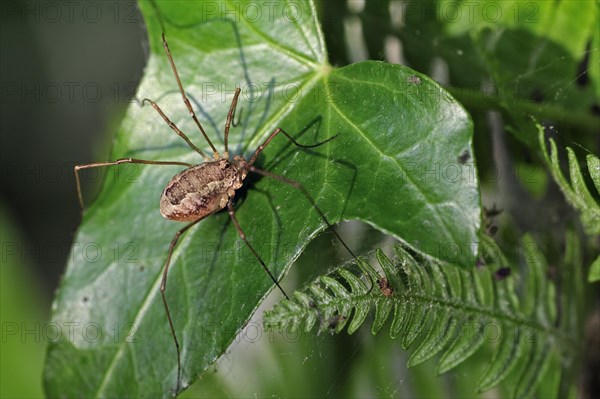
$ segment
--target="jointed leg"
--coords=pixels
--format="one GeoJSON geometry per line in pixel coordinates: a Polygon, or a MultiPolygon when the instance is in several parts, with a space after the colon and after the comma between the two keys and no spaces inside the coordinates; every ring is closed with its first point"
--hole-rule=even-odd
{"type": "Polygon", "coordinates": [[[239,124],[242,118],[243,112],[243,107],[240,111],[240,113],[238,116],[237,122],[235,119],[235,112],[234,110],[233,118],[231,124],[233,127],[237,127],[239,124]]]}
{"type": "Polygon", "coordinates": [[[317,212],[320,217],[354,259],[358,262],[358,258],[342,239],[337,232],[333,228],[332,224],[328,221],[323,211],[319,208],[314,200],[302,184],[291,179],[266,171],[254,167],[253,164],[259,155],[277,134],[281,133],[284,135],[295,145],[302,148],[311,148],[319,146],[332,140],[339,135],[335,135],[321,142],[310,145],[302,145],[297,142],[286,132],[282,128],[278,128],[272,132],[262,145],[259,146],[249,161],[249,171],[258,174],[275,179],[292,186],[300,191],[306,198],[317,212]]]}
{"type": "Polygon", "coordinates": [[[261,265],[281,292],[282,292],[286,299],[290,299],[288,296],[279,284],[277,280],[269,270],[264,262],[248,241],[235,216],[235,210],[231,201],[231,200],[227,203],[229,214],[233,222],[240,237],[244,242],[261,265]]]}
{"type": "Polygon", "coordinates": [[[259,155],[275,136],[281,133],[285,136],[295,145],[302,148],[312,148],[317,147],[326,143],[332,140],[337,137],[337,134],[323,141],[310,145],[304,145],[300,144],[286,132],[282,128],[277,128],[272,132],[262,145],[259,146],[249,161],[249,165],[253,165],[259,155]]]}
{"type": "Polygon", "coordinates": [[[182,138],[183,138],[190,148],[194,150],[207,160],[210,160],[210,158],[206,156],[204,152],[194,145],[184,133],[168,118],[157,104],[153,101],[146,98],[142,100],[142,106],[146,102],[150,103],[152,107],[156,110],[163,119],[174,132],[182,138]]]}
{"type": "Polygon", "coordinates": [[[184,102],[189,112],[203,136],[213,151],[213,155],[215,159],[219,159],[220,155],[208,137],[206,133],[202,127],[191,105],[189,100],[186,95],[174,62],[166,40],[164,32],[163,31],[162,38],[163,46],[165,50],[173,72],[175,76],[179,90],[182,96],[184,102]]]}
{"type": "Polygon", "coordinates": [[[100,162],[87,164],[77,165],[74,166],[74,171],[76,179],[77,191],[81,209],[83,210],[84,206],[79,175],[79,170],[107,166],[111,166],[128,163],[146,164],[155,165],[176,165],[190,167],[194,165],[182,162],[160,161],[155,161],[145,160],[130,158],[123,158],[115,161],[109,162],[100,162]]]}
{"type": "Polygon", "coordinates": [[[229,158],[228,147],[228,137],[231,124],[234,122],[234,127],[236,122],[232,120],[235,118],[235,112],[239,95],[240,93],[240,88],[238,87],[235,92],[227,117],[225,126],[224,139],[224,156],[227,160],[229,158]]]}
{"type": "Polygon", "coordinates": [[[340,242],[353,258],[358,261],[357,257],[342,239],[337,232],[333,229],[333,225],[328,221],[325,215],[322,210],[318,207],[315,201],[311,196],[304,186],[300,183],[294,180],[287,178],[283,176],[259,169],[251,165],[248,170],[251,172],[277,180],[286,184],[290,185],[300,191],[306,198],[317,212],[323,221],[334,234],[340,242]]]}
{"type": "Polygon", "coordinates": [[[174,238],[172,239],[167,257],[163,270],[162,278],[160,288],[161,295],[163,303],[167,316],[172,336],[175,343],[177,355],[177,378],[176,395],[178,392],[180,387],[181,369],[181,361],[180,348],[171,316],[167,300],[166,299],[166,288],[168,272],[171,259],[173,253],[176,245],[181,235],[201,220],[202,218],[193,222],[192,222],[176,232],[174,238]]]}

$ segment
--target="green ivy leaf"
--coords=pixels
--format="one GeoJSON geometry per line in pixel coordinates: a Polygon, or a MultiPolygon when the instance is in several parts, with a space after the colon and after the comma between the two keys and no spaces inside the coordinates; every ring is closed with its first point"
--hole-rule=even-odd
{"type": "MultiPolygon", "coordinates": [[[[302,143],[314,143],[339,134],[335,140],[309,151],[298,149],[279,136],[261,154],[257,166],[303,183],[332,223],[353,218],[368,222],[430,256],[470,268],[478,249],[477,231],[480,225],[480,202],[472,152],[472,122],[463,108],[432,80],[407,68],[372,61],[334,70],[329,64],[312,1],[288,2],[221,2],[141,3],[152,50],[145,76],[138,90],[137,99],[150,98],[201,148],[210,153],[185,109],[160,41],[161,29],[157,15],[164,21],[169,44],[183,84],[207,132],[219,150],[223,147],[223,126],[235,86],[243,88],[238,111],[240,122],[230,135],[230,152],[249,156],[278,125],[302,143]]],[[[45,377],[48,396],[168,396],[175,393],[177,369],[176,354],[159,291],[162,270],[172,236],[184,225],[161,219],[158,209],[160,192],[180,167],[128,165],[103,169],[104,188],[85,214],[53,307],[53,323],[70,332],[49,345],[45,377]]],[[[244,245],[225,211],[203,220],[182,237],[174,253],[169,274],[167,296],[182,350],[182,389],[187,386],[226,349],[274,285],[244,245]]],[[[310,203],[292,187],[267,178],[253,178],[251,186],[236,202],[238,220],[252,244],[275,276],[282,277],[310,240],[326,227],[310,203]]],[[[203,160],[175,135],[152,108],[132,104],[117,136],[111,159],[126,157],[199,163],[203,160]]]]}

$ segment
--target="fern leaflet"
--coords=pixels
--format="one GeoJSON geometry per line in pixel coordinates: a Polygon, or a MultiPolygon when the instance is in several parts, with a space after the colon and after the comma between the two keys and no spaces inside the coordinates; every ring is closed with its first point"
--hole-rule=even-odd
{"type": "MultiPolygon", "coordinates": [[[[581,220],[587,234],[590,235],[596,235],[600,234],[600,206],[596,201],[585,183],[578,161],[572,148],[566,147],[568,159],[568,164],[570,183],[566,179],[561,170],[556,143],[552,138],[549,138],[550,148],[550,154],[548,154],[543,128],[538,123],[538,137],[543,156],[555,181],[558,185],[565,196],[567,202],[581,214],[581,220]]],[[[592,154],[588,154],[586,160],[589,173],[597,192],[600,193],[600,159],[596,156],[592,154]]]]}
{"type": "MultiPolygon", "coordinates": [[[[404,350],[417,343],[408,361],[408,366],[415,366],[441,353],[436,372],[443,373],[465,361],[485,344],[492,340],[496,341],[495,354],[480,377],[477,388],[480,392],[490,389],[502,381],[514,370],[521,370],[514,378],[513,397],[527,397],[533,394],[553,356],[558,356],[564,363],[575,354],[575,339],[562,329],[556,308],[554,287],[546,277],[546,262],[531,237],[525,236],[521,242],[526,251],[524,258],[529,275],[521,282],[523,295],[517,295],[514,277],[500,278],[490,270],[509,267],[515,270],[489,236],[483,236],[482,247],[488,267],[467,272],[454,267],[444,266],[430,259],[417,260],[401,246],[396,246],[393,260],[377,249],[376,256],[382,275],[364,260],[343,266],[327,275],[318,278],[303,289],[294,293],[290,300],[284,300],[263,316],[267,328],[309,331],[316,327],[319,332],[328,331],[338,333],[346,327],[350,335],[364,323],[374,307],[374,317],[371,330],[376,335],[391,317],[389,336],[398,339],[404,350]]],[[[577,305],[564,303],[565,311],[577,305]]]]}

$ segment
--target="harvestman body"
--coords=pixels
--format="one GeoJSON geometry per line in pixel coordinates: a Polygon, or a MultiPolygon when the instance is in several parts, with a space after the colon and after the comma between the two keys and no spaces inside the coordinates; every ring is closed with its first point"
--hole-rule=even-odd
{"type": "MultiPolygon", "coordinates": [[[[181,360],[180,347],[165,294],[169,267],[172,254],[181,235],[204,218],[227,207],[230,216],[240,237],[284,296],[288,297],[264,262],[248,241],[235,215],[233,200],[238,189],[242,187],[244,180],[249,172],[273,178],[294,187],[303,193],[328,227],[332,227],[305,188],[298,182],[257,168],[253,165],[259,155],[275,136],[281,133],[295,145],[304,148],[311,148],[319,146],[331,140],[336,136],[312,145],[300,145],[288,134],[280,128],[275,129],[255,151],[249,161],[238,155],[229,160],[228,145],[228,134],[234,118],[240,89],[236,89],[226,120],[224,135],[224,157],[219,154],[203,129],[186,95],[182,85],[165,37],[163,32],[162,42],[184,102],[191,116],[213,152],[213,159],[208,157],[188,139],[186,135],[168,118],[153,100],[143,99],[142,104],[149,103],[160,115],[173,131],[186,141],[188,145],[206,160],[198,165],[173,161],[154,161],[129,158],[125,158],[110,162],[100,162],[74,166],[79,201],[83,211],[83,200],[78,170],[98,167],[111,166],[127,163],[134,163],[156,165],[176,165],[188,167],[172,178],[163,191],[160,201],[160,211],[162,216],[170,220],[188,222],[186,226],[177,231],[171,242],[162,274],[160,290],[162,299],[177,353],[177,385],[175,393],[179,392],[181,373],[181,360]]],[[[354,258],[357,258],[335,231],[331,230],[354,258]]]]}

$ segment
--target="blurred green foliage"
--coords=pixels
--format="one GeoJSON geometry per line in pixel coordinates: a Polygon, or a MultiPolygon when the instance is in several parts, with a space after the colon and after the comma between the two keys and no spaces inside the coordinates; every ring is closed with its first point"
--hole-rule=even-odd
{"type": "Polygon", "coordinates": [[[44,316],[46,311],[41,305],[41,295],[27,263],[17,261],[28,255],[22,249],[26,244],[11,215],[1,201],[0,204],[0,243],[2,250],[0,264],[0,323],[2,330],[0,354],[0,398],[43,398],[42,382],[40,377],[43,369],[44,354],[48,337],[54,337],[55,330],[50,327],[44,316]]]}

